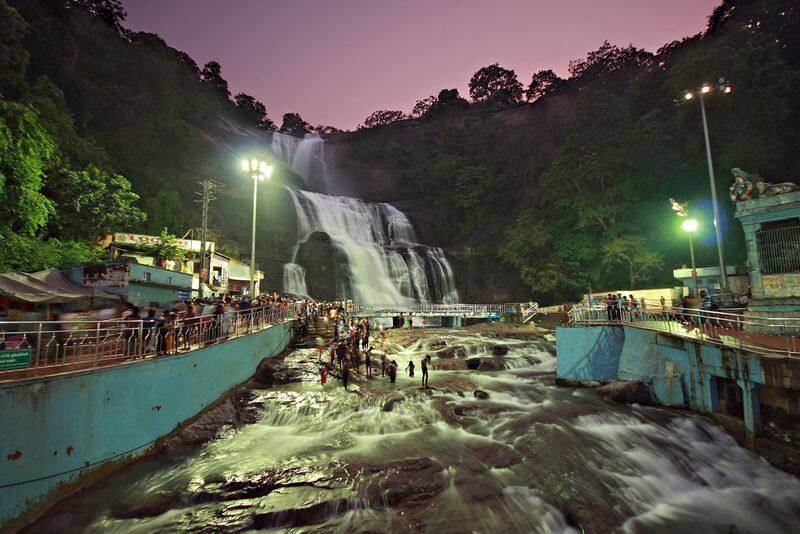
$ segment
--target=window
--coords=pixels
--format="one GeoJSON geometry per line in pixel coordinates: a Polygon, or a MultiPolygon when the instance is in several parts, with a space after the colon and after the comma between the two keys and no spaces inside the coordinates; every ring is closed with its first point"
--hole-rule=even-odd
{"type": "Polygon", "coordinates": [[[759,262],[762,274],[771,274],[788,273],[800,271],[800,221],[794,219],[764,224],[756,234],[756,241],[759,258],[759,262]]]}
{"type": "Polygon", "coordinates": [[[146,271],[142,273],[142,279],[145,281],[151,281],[151,273],[152,272],[146,271]]]}

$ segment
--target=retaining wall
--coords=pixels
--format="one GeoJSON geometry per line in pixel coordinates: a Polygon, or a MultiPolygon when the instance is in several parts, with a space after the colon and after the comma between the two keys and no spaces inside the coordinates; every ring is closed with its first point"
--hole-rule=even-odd
{"type": "Polygon", "coordinates": [[[251,377],[262,358],[279,354],[290,341],[292,323],[288,322],[245,336],[180,355],[141,361],[87,372],[33,379],[0,385],[0,526],[57,498],[59,486],[70,483],[104,466],[143,454],[162,436],[209,405],[229,389],[251,377]]]}
{"type": "Polygon", "coordinates": [[[704,412],[719,412],[720,395],[717,377],[736,384],[741,389],[745,426],[749,434],[755,434],[760,428],[760,408],[758,390],[764,385],[783,390],[800,390],[800,362],[789,358],[764,356],[736,349],[728,348],[658,332],[627,326],[594,326],[590,327],[562,327],[556,329],[558,366],[557,375],[559,379],[590,384],[615,380],[641,381],[650,385],[654,402],[665,405],[685,407],[704,412]]]}

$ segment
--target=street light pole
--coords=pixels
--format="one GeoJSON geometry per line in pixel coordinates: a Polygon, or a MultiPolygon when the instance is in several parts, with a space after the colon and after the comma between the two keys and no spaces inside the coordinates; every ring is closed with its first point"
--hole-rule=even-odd
{"type": "Polygon", "coordinates": [[[693,235],[699,226],[697,221],[693,219],[686,219],[682,225],[683,230],[687,232],[689,237],[689,243],[691,262],[691,273],[695,296],[699,295],[699,290],[697,278],[696,264],[693,243],[693,235]]]}
{"type": "Polygon", "coordinates": [[[725,267],[723,243],[720,225],[719,209],[717,197],[715,177],[710,147],[710,143],[704,99],[704,93],[701,89],[699,96],[703,127],[708,168],[712,198],[712,202],[714,222],[714,227],[717,244],[720,273],[721,288],[723,292],[727,292],[728,286],[727,276],[725,267]]]}
{"type": "Polygon", "coordinates": [[[689,242],[691,261],[691,273],[695,294],[696,297],[699,293],[695,257],[693,245],[693,232],[689,232],[689,242]]]}
{"type": "Polygon", "coordinates": [[[256,224],[257,202],[257,192],[258,176],[252,172],[253,188],[252,224],[251,235],[251,246],[250,269],[250,283],[249,290],[251,303],[255,295],[255,259],[256,237],[256,224]]]}
{"type": "Polygon", "coordinates": [[[271,176],[273,168],[264,161],[255,159],[242,160],[242,170],[249,173],[253,181],[253,196],[252,217],[251,240],[250,271],[250,281],[249,290],[251,302],[255,297],[255,282],[256,278],[255,263],[256,237],[257,197],[258,190],[257,185],[259,180],[268,180],[271,176]]]}

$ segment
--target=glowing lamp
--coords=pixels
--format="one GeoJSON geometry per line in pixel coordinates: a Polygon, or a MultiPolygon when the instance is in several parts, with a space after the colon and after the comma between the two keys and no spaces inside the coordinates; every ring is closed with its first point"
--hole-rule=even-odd
{"type": "Polygon", "coordinates": [[[697,220],[693,219],[686,219],[682,225],[682,229],[687,232],[692,233],[696,231],[699,227],[697,220]]]}
{"type": "Polygon", "coordinates": [[[728,94],[729,94],[732,92],[732,88],[731,86],[727,86],[723,88],[723,93],[728,94]]]}
{"type": "Polygon", "coordinates": [[[687,91],[684,95],[684,99],[686,100],[690,100],[693,98],[693,94],[691,91],[687,91]]]}
{"type": "Polygon", "coordinates": [[[701,88],[701,92],[704,94],[710,93],[711,89],[710,85],[706,84],[703,84],[701,88]]]}
{"type": "Polygon", "coordinates": [[[243,171],[249,171],[249,168],[250,164],[248,160],[245,159],[241,161],[241,167],[243,171]]]}

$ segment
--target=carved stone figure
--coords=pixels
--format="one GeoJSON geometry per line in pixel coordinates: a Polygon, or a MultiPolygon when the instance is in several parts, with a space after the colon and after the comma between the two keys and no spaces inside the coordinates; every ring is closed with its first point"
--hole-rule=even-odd
{"type": "Polygon", "coordinates": [[[684,217],[688,216],[687,210],[688,202],[680,202],[672,198],[669,199],[671,206],[672,210],[680,217],[684,217]]]}
{"type": "Polygon", "coordinates": [[[732,168],[731,171],[734,176],[734,180],[730,188],[730,198],[733,203],[742,200],[747,200],[769,196],[800,190],[800,186],[794,183],[788,182],[773,184],[769,182],[765,182],[758,173],[749,173],[739,168],[732,168]]]}

